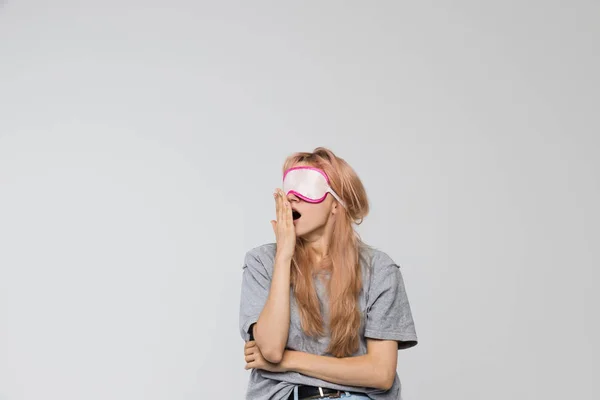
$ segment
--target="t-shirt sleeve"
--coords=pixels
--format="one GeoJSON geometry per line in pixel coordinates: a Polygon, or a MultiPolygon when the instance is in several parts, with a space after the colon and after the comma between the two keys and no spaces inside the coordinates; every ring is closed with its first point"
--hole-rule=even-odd
{"type": "Polygon", "coordinates": [[[252,324],[256,323],[261,312],[266,302],[270,289],[271,279],[265,267],[259,257],[252,252],[248,252],[245,257],[243,268],[242,282],[240,302],[239,325],[241,335],[245,342],[250,340],[250,329],[252,324]]]}
{"type": "Polygon", "coordinates": [[[398,349],[405,349],[415,346],[418,341],[412,314],[401,271],[399,266],[394,263],[374,268],[369,294],[365,327],[365,336],[373,339],[394,340],[398,341],[398,349]]]}

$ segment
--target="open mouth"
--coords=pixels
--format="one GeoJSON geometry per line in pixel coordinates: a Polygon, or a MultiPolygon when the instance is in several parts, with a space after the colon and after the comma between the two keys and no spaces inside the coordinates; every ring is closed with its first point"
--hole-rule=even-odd
{"type": "Polygon", "coordinates": [[[293,209],[292,214],[293,220],[296,220],[300,218],[301,216],[301,215],[298,211],[294,210],[293,209]]]}

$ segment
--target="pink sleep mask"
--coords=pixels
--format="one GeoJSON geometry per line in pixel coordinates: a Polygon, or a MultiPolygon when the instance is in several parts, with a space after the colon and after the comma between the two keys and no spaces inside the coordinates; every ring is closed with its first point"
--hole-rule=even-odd
{"type": "Polygon", "coordinates": [[[331,193],[333,197],[345,207],[344,203],[334,190],[329,186],[329,179],[325,173],[321,170],[316,168],[304,166],[289,168],[284,174],[283,181],[283,190],[286,195],[292,193],[306,202],[315,203],[319,203],[326,199],[327,193],[331,193]]]}

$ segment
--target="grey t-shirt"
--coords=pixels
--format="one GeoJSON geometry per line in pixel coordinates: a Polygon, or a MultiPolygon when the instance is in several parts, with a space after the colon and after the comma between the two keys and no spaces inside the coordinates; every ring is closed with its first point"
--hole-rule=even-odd
{"type": "MultiPolygon", "coordinates": [[[[397,340],[399,349],[405,349],[417,345],[417,338],[414,323],[400,268],[386,253],[365,245],[361,250],[361,259],[363,286],[359,298],[361,318],[359,350],[352,356],[367,354],[366,338],[397,340]]],[[[262,370],[252,369],[245,398],[255,400],[286,400],[296,385],[309,385],[365,393],[370,399],[385,400],[401,400],[401,384],[397,372],[392,388],[386,391],[379,389],[335,384],[295,372],[274,373],[262,370]]],[[[254,248],[246,253],[243,268],[239,322],[241,336],[246,341],[250,340],[249,330],[252,324],[256,323],[268,297],[273,272],[276,244],[272,243],[254,248]]],[[[306,335],[301,328],[299,311],[292,290],[290,290],[290,326],[286,348],[318,355],[332,356],[326,353],[329,340],[327,336],[315,338],[306,335]]],[[[327,330],[328,310],[327,292],[320,279],[315,278],[315,284],[327,330]]]]}

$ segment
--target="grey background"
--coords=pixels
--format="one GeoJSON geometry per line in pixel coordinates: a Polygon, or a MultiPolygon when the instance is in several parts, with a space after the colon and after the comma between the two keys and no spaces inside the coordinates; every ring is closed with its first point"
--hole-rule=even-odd
{"type": "Polygon", "coordinates": [[[273,240],[269,220],[275,215],[271,192],[280,182],[281,163],[290,152],[328,146],[355,167],[366,186],[374,209],[359,230],[364,240],[384,250],[401,264],[420,340],[418,347],[400,353],[398,368],[406,399],[598,399],[598,346],[598,280],[600,226],[599,101],[599,3],[595,1],[463,1],[385,2],[381,1],[235,2],[126,0],[84,1],[14,1],[4,2],[0,10],[0,400],[243,399],[247,380],[237,322],[242,260],[246,249],[273,240]]]}

